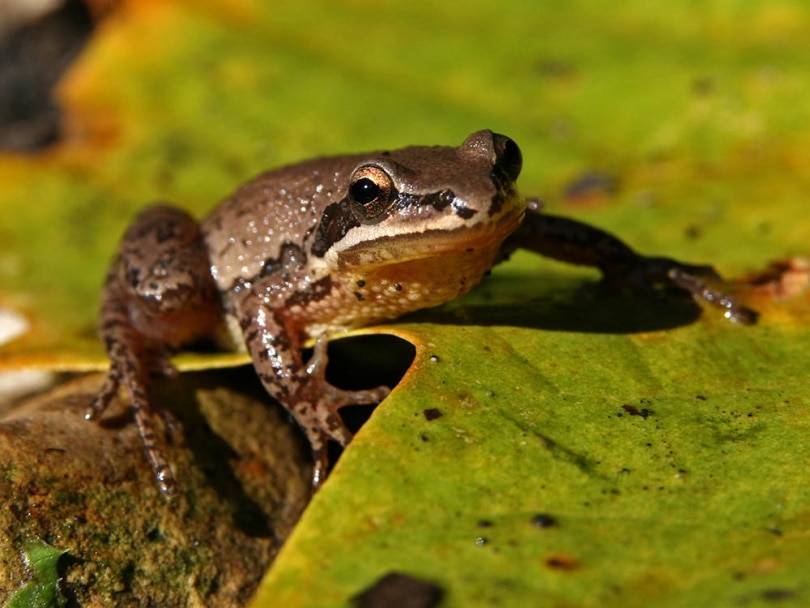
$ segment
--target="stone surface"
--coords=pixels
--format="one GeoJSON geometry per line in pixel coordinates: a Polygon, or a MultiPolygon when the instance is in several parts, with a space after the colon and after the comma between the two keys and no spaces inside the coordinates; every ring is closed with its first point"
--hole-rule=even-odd
{"type": "Polygon", "coordinates": [[[33,575],[24,565],[24,548],[40,541],[66,552],[59,561],[60,591],[75,606],[240,606],[246,603],[309,499],[311,470],[303,440],[280,407],[271,403],[248,368],[207,374],[187,374],[157,384],[158,398],[182,424],[181,437],[167,438],[166,454],[182,487],[178,496],[168,499],[158,491],[127,408],[121,400],[115,400],[99,422],[86,422],[82,415],[103,382],[101,375],[80,377],[18,407],[0,423],[0,530],[0,604],[4,605],[33,575]]]}

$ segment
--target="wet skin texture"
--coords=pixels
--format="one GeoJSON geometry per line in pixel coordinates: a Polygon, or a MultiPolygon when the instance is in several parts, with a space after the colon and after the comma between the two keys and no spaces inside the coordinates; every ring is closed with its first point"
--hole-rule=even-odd
{"type": "Polygon", "coordinates": [[[153,372],[173,373],[167,357],[184,345],[208,337],[248,351],[264,388],[288,410],[307,436],[314,453],[314,486],[323,482],[328,466],[328,441],[345,446],[352,436],[337,411],[345,405],[378,403],[389,393],[386,387],[357,391],[343,391],[325,380],[327,337],[342,330],[374,323],[456,299],[474,287],[491,267],[519,248],[572,263],[598,267],[608,283],[641,288],[670,283],[724,310],[726,318],[751,324],[757,315],[705,283],[719,278],[711,267],[686,265],[670,259],[641,256],[611,234],[575,221],[540,213],[540,203],[522,198],[515,187],[522,161],[519,147],[509,137],[479,130],[457,147],[410,147],[395,151],[317,159],[264,173],[237,190],[200,223],[181,210],[160,204],[145,209],[132,223],[109,270],[103,296],[100,327],[111,365],[104,389],[88,411],[87,418],[98,417],[121,386],[128,391],[133,414],[161,491],[172,495],[178,484],[161,452],[151,418],[164,412],[150,400],[150,377],[153,372]],[[315,338],[314,354],[307,363],[301,356],[302,344],[315,338]]]}

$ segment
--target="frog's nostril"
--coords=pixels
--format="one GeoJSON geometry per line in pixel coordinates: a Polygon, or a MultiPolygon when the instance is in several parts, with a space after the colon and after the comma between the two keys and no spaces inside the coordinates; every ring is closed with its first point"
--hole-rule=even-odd
{"type": "Polygon", "coordinates": [[[522,168],[522,154],[516,143],[509,137],[500,134],[492,133],[494,147],[496,154],[495,169],[503,173],[509,180],[513,181],[517,180],[522,168]]]}

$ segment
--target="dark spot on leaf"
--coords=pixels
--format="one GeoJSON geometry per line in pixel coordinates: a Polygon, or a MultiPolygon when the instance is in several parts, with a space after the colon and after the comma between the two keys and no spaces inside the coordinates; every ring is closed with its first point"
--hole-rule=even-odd
{"type": "Polygon", "coordinates": [[[485,520],[479,520],[477,525],[482,528],[488,528],[493,526],[494,525],[492,521],[491,520],[487,520],[483,519],[485,520]]]}
{"type": "Polygon", "coordinates": [[[689,224],[684,230],[684,238],[690,241],[694,241],[700,238],[702,234],[702,229],[699,225],[693,224],[689,224]]]}
{"type": "Polygon", "coordinates": [[[575,76],[576,72],[574,64],[568,59],[552,57],[546,57],[538,59],[534,66],[536,71],[542,76],[547,78],[561,80],[568,80],[575,76]]]}
{"type": "Polygon", "coordinates": [[[431,608],[437,606],[442,599],[443,591],[440,587],[434,584],[405,574],[393,572],[382,577],[366,590],[352,598],[352,605],[358,608],[431,608]]]}
{"type": "Polygon", "coordinates": [[[535,527],[540,528],[546,528],[553,527],[557,526],[557,522],[555,518],[548,514],[540,513],[533,516],[530,521],[535,527]]]}
{"type": "Polygon", "coordinates": [[[627,404],[622,405],[622,409],[632,416],[639,416],[645,419],[654,414],[654,411],[646,408],[639,409],[634,406],[627,404]]]}
{"type": "Polygon", "coordinates": [[[616,193],[619,186],[618,179],[614,176],[598,171],[587,171],[576,177],[567,184],[564,191],[564,196],[567,201],[578,204],[595,204],[616,193]]]}
{"type": "Polygon", "coordinates": [[[710,76],[702,76],[695,79],[692,84],[692,92],[699,96],[708,96],[715,92],[716,87],[715,82],[710,76]]]}
{"type": "Polygon", "coordinates": [[[441,411],[437,408],[428,408],[423,411],[424,418],[428,421],[432,421],[442,417],[441,411]]]}
{"type": "Polygon", "coordinates": [[[569,555],[563,554],[557,554],[547,558],[545,562],[548,567],[553,569],[570,571],[579,568],[579,563],[577,559],[569,555]]]}
{"type": "Polygon", "coordinates": [[[794,599],[798,596],[796,590],[775,588],[765,590],[760,594],[763,600],[771,602],[776,602],[794,599]]]}

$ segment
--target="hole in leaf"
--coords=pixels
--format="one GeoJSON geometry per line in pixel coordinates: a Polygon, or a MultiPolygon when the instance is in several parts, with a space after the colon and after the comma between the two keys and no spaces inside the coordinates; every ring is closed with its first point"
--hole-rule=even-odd
{"type": "MultiPolygon", "coordinates": [[[[383,385],[392,389],[398,384],[415,358],[416,350],[412,344],[400,338],[390,335],[367,335],[329,341],[329,363],[327,369],[327,381],[345,390],[359,390],[383,385]]],[[[376,406],[372,405],[358,405],[341,408],[340,413],[345,423],[352,432],[356,433],[372,414],[376,406]]],[[[343,449],[332,441],[329,446],[330,452],[330,462],[333,466],[343,449]]]]}

